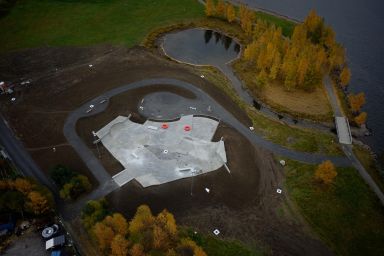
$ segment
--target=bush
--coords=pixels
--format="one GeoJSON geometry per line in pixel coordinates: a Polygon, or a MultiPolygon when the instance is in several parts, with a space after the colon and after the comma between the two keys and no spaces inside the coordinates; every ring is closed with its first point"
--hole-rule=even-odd
{"type": "Polygon", "coordinates": [[[57,165],[50,170],[51,177],[60,189],[60,197],[66,200],[75,199],[79,197],[83,193],[87,192],[91,190],[92,186],[89,180],[86,176],[78,174],[78,173],[63,165],[57,165]]]}

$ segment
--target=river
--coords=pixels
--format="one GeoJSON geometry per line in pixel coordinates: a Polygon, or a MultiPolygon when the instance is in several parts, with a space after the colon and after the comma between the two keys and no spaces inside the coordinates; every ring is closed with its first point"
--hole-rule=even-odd
{"type": "Polygon", "coordinates": [[[337,36],[337,40],[343,44],[347,51],[348,63],[352,72],[352,77],[349,91],[354,92],[364,91],[366,95],[367,103],[362,109],[368,113],[368,127],[372,130],[373,135],[362,139],[377,153],[384,154],[384,33],[384,1],[380,0],[273,0],[241,0],[233,2],[242,2],[252,7],[267,9],[298,20],[303,20],[311,9],[315,9],[320,16],[324,17],[326,23],[333,27],[337,36]]]}

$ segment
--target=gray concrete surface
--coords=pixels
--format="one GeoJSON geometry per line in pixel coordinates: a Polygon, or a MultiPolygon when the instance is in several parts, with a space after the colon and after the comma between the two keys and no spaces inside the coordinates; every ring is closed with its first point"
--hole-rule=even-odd
{"type": "Polygon", "coordinates": [[[46,256],[50,255],[50,252],[46,251],[45,248],[45,243],[41,237],[39,233],[32,230],[27,230],[26,233],[19,237],[15,238],[11,245],[9,246],[3,255],[6,256],[28,255],[29,256],[46,256]]]}
{"type": "Polygon", "coordinates": [[[119,116],[117,117],[96,133],[105,147],[126,169],[113,176],[114,181],[120,186],[122,186],[131,180],[135,179],[144,187],[161,184],[183,178],[186,178],[210,172],[218,169],[227,161],[225,151],[224,142],[220,140],[219,142],[211,142],[219,122],[209,118],[190,115],[182,116],[179,120],[171,122],[156,122],[148,120],[143,124],[139,124],[132,121],[128,117],[119,116]],[[184,129],[187,125],[191,130],[187,131],[184,129]],[[163,128],[164,123],[167,127],[163,128]]]}
{"type": "Polygon", "coordinates": [[[351,136],[349,124],[347,118],[343,117],[338,117],[338,115],[335,119],[336,127],[339,140],[339,143],[344,144],[352,144],[352,136],[351,136]]]}

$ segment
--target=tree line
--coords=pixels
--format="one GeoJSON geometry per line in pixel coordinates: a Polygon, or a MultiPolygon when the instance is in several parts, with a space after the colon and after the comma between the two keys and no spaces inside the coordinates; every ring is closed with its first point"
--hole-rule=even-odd
{"type": "Polygon", "coordinates": [[[54,202],[53,196],[49,190],[43,186],[34,181],[30,179],[24,178],[18,178],[14,179],[4,179],[0,180],[0,213],[7,213],[12,212],[20,214],[24,217],[24,213],[35,215],[41,215],[49,213],[53,210],[54,202]]]}
{"type": "MultiPolygon", "coordinates": [[[[335,33],[331,27],[325,24],[324,20],[313,9],[306,18],[303,23],[296,25],[290,38],[283,37],[281,28],[269,23],[264,20],[257,17],[255,12],[242,5],[237,9],[231,4],[220,0],[218,1],[206,0],[205,12],[208,17],[213,17],[226,20],[231,23],[238,22],[241,28],[249,38],[249,42],[245,47],[243,52],[242,59],[245,63],[245,68],[255,74],[256,83],[258,88],[248,88],[252,91],[263,87],[271,83],[279,84],[289,91],[296,89],[312,92],[316,87],[321,86],[323,77],[329,74],[337,74],[337,81],[343,89],[349,84],[351,76],[350,70],[346,63],[345,51],[344,47],[335,40],[335,33]]],[[[359,110],[366,100],[363,92],[356,95],[351,94],[348,98],[348,102],[354,116],[354,122],[360,125],[366,122],[367,114],[359,110]]]]}
{"type": "Polygon", "coordinates": [[[150,209],[147,205],[139,206],[133,218],[128,222],[124,216],[119,213],[110,213],[107,208],[107,204],[105,199],[97,201],[89,201],[82,213],[82,220],[84,225],[99,248],[103,255],[118,256],[129,256],[161,255],[168,256],[185,255],[206,256],[206,252],[193,241],[179,231],[173,215],[166,210],[164,210],[154,217],[150,209]]]}

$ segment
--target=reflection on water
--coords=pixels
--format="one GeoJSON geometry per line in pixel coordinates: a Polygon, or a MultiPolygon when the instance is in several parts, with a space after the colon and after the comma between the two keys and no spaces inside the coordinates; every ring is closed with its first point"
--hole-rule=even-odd
{"type": "Polygon", "coordinates": [[[211,40],[213,32],[212,30],[205,30],[204,36],[206,45],[208,42],[209,44],[210,39],[211,40]]]}
{"type": "MultiPolygon", "coordinates": [[[[215,37],[215,44],[216,44],[220,41],[224,46],[225,49],[228,50],[232,44],[233,39],[231,37],[227,36],[215,31],[215,32],[211,30],[205,30],[204,35],[205,43],[208,44],[211,40],[213,33],[215,37]]],[[[237,53],[239,53],[240,49],[240,45],[236,43],[235,42],[233,50],[237,53]]]]}
{"type": "Polygon", "coordinates": [[[195,64],[209,64],[217,66],[221,66],[226,63],[236,58],[240,51],[241,47],[232,38],[217,31],[200,29],[190,29],[168,34],[164,36],[164,42],[163,46],[166,53],[173,58],[183,61],[195,64]]]}

